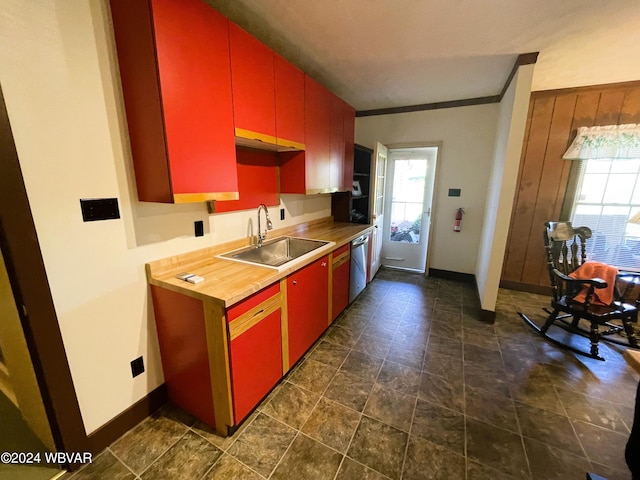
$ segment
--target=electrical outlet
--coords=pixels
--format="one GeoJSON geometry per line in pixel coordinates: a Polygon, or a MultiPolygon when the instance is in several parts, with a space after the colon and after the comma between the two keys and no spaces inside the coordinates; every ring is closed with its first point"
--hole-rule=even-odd
{"type": "Polygon", "coordinates": [[[195,237],[200,237],[204,235],[204,226],[203,221],[195,221],[194,224],[195,237]]]}
{"type": "Polygon", "coordinates": [[[117,198],[103,198],[99,199],[80,199],[81,210],[84,223],[85,222],[115,219],[119,219],[120,217],[117,198]]]}
{"type": "Polygon", "coordinates": [[[131,361],[131,367],[132,377],[134,378],[139,375],[145,371],[143,357],[141,356],[131,361]]]}
{"type": "Polygon", "coordinates": [[[284,220],[285,218],[285,210],[286,209],[282,208],[280,210],[280,220],[284,220]]]}

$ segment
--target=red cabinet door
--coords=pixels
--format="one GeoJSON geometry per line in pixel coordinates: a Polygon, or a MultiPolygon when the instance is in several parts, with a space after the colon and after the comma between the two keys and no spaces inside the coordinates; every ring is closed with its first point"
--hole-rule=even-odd
{"type": "Polygon", "coordinates": [[[169,397],[174,403],[192,414],[212,427],[216,427],[211,380],[211,373],[202,301],[151,284],[151,292],[153,300],[156,326],[164,375],[169,397]]]}
{"type": "Polygon", "coordinates": [[[331,188],[337,191],[341,189],[343,182],[345,145],[344,140],[344,102],[338,97],[330,93],[330,127],[331,131],[330,142],[330,155],[331,169],[330,184],[331,188]]]}
{"type": "Polygon", "coordinates": [[[230,342],[230,365],[233,394],[233,400],[234,420],[237,425],[262,400],[282,376],[281,325],[281,312],[279,308],[245,332],[230,342]]]}
{"type": "Polygon", "coordinates": [[[111,8],[139,200],[159,202],[182,202],[237,198],[229,49],[228,24],[226,18],[200,0],[111,0],[111,8]]]}
{"type": "Polygon", "coordinates": [[[343,174],[341,187],[340,191],[351,191],[352,187],[354,167],[354,146],[355,124],[355,109],[346,103],[343,103],[343,116],[344,138],[344,153],[343,174]]]}
{"type": "Polygon", "coordinates": [[[215,202],[215,213],[254,209],[258,205],[262,203],[268,206],[278,206],[280,202],[278,191],[278,169],[279,159],[275,152],[257,150],[253,149],[237,148],[236,153],[239,199],[229,201],[215,202]]]}
{"type": "Polygon", "coordinates": [[[349,298],[350,268],[350,256],[348,253],[350,250],[350,243],[333,252],[332,291],[332,311],[331,316],[332,321],[336,319],[341,312],[348,306],[349,298]]]}
{"type": "Polygon", "coordinates": [[[254,37],[230,21],[229,23],[234,120],[236,135],[241,137],[262,140],[272,144],[276,144],[274,64],[274,52],[254,37]]]}
{"type": "Polygon", "coordinates": [[[294,365],[328,327],[328,257],[325,256],[287,277],[288,338],[289,356],[289,366],[294,365]]]}
{"type": "Polygon", "coordinates": [[[306,149],[305,153],[306,193],[331,192],[331,93],[323,86],[308,76],[305,76],[305,141],[306,149]]]}
{"type": "Polygon", "coordinates": [[[304,72],[274,52],[276,127],[276,133],[278,145],[295,148],[303,150],[305,145],[304,130],[305,117],[304,104],[304,72]]]}
{"type": "Polygon", "coordinates": [[[153,9],[157,54],[168,150],[172,176],[173,195],[214,192],[218,191],[237,192],[237,184],[235,168],[235,143],[231,134],[232,116],[230,96],[230,67],[228,50],[228,21],[220,14],[201,1],[153,0],[153,9]]]}

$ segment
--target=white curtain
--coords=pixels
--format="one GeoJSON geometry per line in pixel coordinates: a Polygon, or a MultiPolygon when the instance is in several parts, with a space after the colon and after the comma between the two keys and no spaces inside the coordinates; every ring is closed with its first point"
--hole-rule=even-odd
{"type": "Polygon", "coordinates": [[[569,160],[606,159],[631,159],[640,158],[640,124],[627,124],[625,125],[618,125],[587,127],[580,127],[573,142],[562,158],[569,160]]]}

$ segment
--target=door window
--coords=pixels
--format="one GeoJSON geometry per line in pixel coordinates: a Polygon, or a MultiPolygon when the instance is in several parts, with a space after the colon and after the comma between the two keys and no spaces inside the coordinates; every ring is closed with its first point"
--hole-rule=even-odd
{"type": "Polygon", "coordinates": [[[420,242],[420,235],[425,189],[425,183],[427,168],[427,159],[395,159],[394,164],[393,185],[391,202],[389,240],[394,242],[411,243],[416,244],[420,242]]]}

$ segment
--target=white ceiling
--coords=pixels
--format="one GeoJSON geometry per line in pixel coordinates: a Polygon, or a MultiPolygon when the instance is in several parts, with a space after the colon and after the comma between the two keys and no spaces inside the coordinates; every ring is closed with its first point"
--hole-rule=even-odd
{"type": "Polygon", "coordinates": [[[640,0],[205,0],[318,80],[358,110],[384,108],[480,97],[499,94],[519,53],[540,52],[534,71],[533,91],[634,80],[640,80],[640,0]]]}

